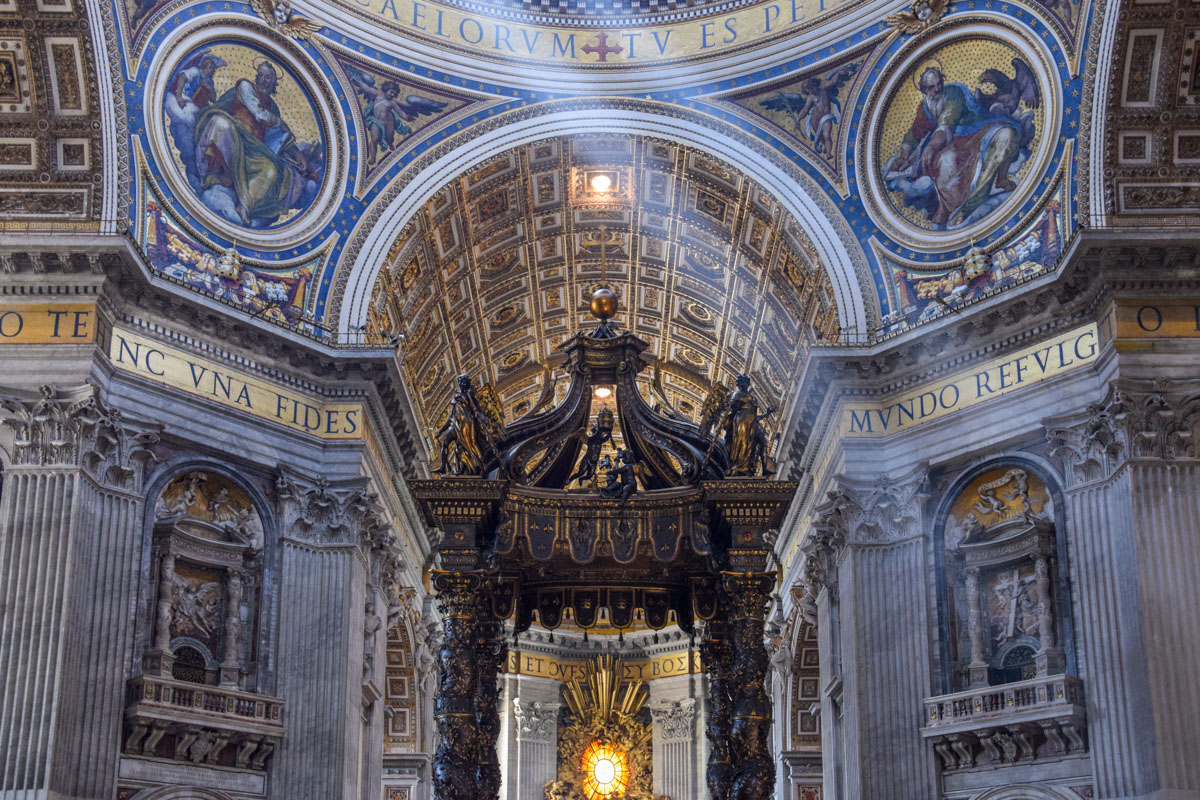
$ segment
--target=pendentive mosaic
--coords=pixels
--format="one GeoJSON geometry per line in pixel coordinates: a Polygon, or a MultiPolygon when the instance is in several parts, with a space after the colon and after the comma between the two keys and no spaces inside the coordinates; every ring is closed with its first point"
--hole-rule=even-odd
{"type": "MultiPolygon", "coordinates": [[[[134,184],[135,232],[155,270],[236,306],[321,338],[354,340],[362,335],[327,317],[340,309],[346,272],[363,268],[357,259],[383,204],[395,204],[415,176],[455,150],[567,103],[568,90],[522,88],[517,72],[509,86],[429,69],[275,6],[207,3],[117,7],[123,35],[133,41],[125,99],[146,124],[133,129],[135,164],[144,164],[144,177],[134,184]],[[211,266],[235,254],[245,283],[211,266]],[[163,249],[161,232],[192,248],[163,249]]],[[[749,143],[798,176],[818,207],[853,234],[844,240],[867,294],[865,317],[879,321],[859,337],[901,329],[1052,268],[1076,229],[1073,156],[1080,94],[1079,34],[1089,11],[1078,4],[984,6],[970,1],[943,9],[944,19],[907,25],[864,19],[856,33],[833,45],[730,80],[706,82],[699,75],[671,88],[624,101],[631,111],[682,118],[749,143]]],[[[685,365],[709,357],[699,348],[681,348],[675,357],[685,365]]],[[[78,143],[62,142],[63,156],[74,163],[87,156],[78,143]]],[[[517,347],[497,361],[519,369],[517,347]]],[[[576,48],[591,47],[577,30],[576,48]]],[[[825,267],[853,274],[851,264],[825,267]]],[[[615,30],[608,42],[625,41],[615,30]]]]}

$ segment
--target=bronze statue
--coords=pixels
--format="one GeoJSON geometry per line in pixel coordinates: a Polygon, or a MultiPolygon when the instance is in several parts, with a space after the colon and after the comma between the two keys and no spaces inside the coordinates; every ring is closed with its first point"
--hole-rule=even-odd
{"type": "Polygon", "coordinates": [[[737,388],[729,397],[726,415],[723,423],[725,446],[729,456],[731,476],[754,476],[757,472],[767,477],[774,473],[767,466],[767,438],[761,420],[775,412],[772,406],[762,413],[758,413],[758,403],[751,391],[751,382],[749,376],[741,375],[736,378],[737,388]]]}
{"type": "Polygon", "coordinates": [[[490,419],[478,400],[469,375],[458,376],[458,392],[452,400],[447,421],[436,433],[436,440],[439,446],[441,464],[433,472],[437,474],[468,475],[482,475],[485,465],[485,448],[492,449],[488,428],[490,419]]]}
{"type": "Polygon", "coordinates": [[[575,796],[575,788],[570,781],[555,780],[546,784],[544,788],[544,793],[546,800],[572,800],[575,796]]]}
{"type": "Polygon", "coordinates": [[[618,454],[617,463],[608,469],[606,475],[608,483],[599,491],[602,497],[613,499],[619,498],[623,503],[637,491],[637,481],[638,465],[634,462],[632,450],[622,449],[618,454]]]}
{"type": "Polygon", "coordinates": [[[614,422],[614,416],[612,410],[604,407],[598,413],[596,422],[586,437],[586,450],[578,467],[566,481],[567,486],[576,479],[582,484],[595,478],[600,458],[601,450],[604,443],[611,441],[614,422]]]}

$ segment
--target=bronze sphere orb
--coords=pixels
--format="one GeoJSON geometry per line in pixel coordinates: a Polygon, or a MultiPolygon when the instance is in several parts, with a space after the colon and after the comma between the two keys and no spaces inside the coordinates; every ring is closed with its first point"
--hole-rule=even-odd
{"type": "Polygon", "coordinates": [[[616,314],[618,307],[618,299],[615,293],[609,288],[605,287],[601,287],[594,292],[590,302],[590,309],[592,314],[598,319],[605,320],[612,318],[616,314]]]}

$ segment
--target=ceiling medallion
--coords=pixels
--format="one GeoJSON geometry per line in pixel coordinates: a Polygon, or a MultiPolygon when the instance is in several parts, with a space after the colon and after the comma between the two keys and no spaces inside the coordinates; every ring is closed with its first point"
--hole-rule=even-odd
{"type": "Polygon", "coordinates": [[[281,40],[229,26],[198,29],[162,51],[164,56],[151,73],[147,118],[151,151],[174,195],[203,226],[234,243],[280,248],[312,237],[334,206],[331,200],[339,180],[340,126],[326,87],[305,57],[281,40]]]}
{"type": "Polygon", "coordinates": [[[860,170],[868,190],[863,194],[868,210],[882,230],[905,247],[929,251],[949,250],[979,241],[1015,219],[1036,192],[1056,146],[1061,120],[1060,88],[1053,65],[1041,45],[1021,27],[982,20],[965,31],[960,19],[953,27],[944,22],[932,39],[917,39],[901,50],[868,106],[880,109],[864,129],[865,142],[860,146],[860,170]]]}

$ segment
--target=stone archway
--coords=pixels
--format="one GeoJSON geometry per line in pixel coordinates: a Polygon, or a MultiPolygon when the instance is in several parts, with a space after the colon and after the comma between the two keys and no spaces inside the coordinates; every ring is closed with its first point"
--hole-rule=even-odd
{"type": "Polygon", "coordinates": [[[465,172],[508,150],[544,139],[584,134],[619,134],[644,136],[704,150],[749,177],[774,196],[810,239],[817,258],[830,276],[843,330],[864,335],[869,327],[873,301],[864,295],[865,256],[845,229],[846,223],[827,196],[810,180],[788,170],[738,140],[736,129],[716,130],[691,120],[622,107],[597,107],[583,114],[576,108],[551,111],[532,117],[497,122],[493,130],[471,140],[470,147],[457,147],[414,176],[399,190],[398,183],[382,194],[393,198],[383,209],[362,221],[371,228],[360,232],[352,263],[342,268],[350,271],[338,278],[345,287],[336,325],[340,331],[359,330],[366,320],[371,293],[385,258],[399,232],[438,191],[465,172]]]}
{"type": "Polygon", "coordinates": [[[163,786],[165,787],[147,788],[137,793],[131,800],[233,800],[230,795],[210,789],[204,788],[184,786],[163,786]]]}
{"type": "Polygon", "coordinates": [[[1074,794],[1065,792],[1051,787],[1029,784],[1002,787],[986,791],[973,799],[975,800],[1079,800],[1074,794]]]}

